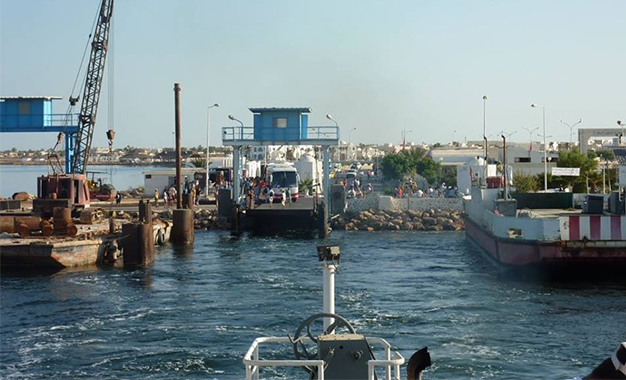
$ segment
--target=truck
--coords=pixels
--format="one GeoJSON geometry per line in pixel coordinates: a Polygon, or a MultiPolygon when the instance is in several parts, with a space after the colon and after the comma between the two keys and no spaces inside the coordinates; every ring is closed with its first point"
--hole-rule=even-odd
{"type": "Polygon", "coordinates": [[[299,190],[298,186],[300,179],[297,169],[293,166],[284,164],[269,164],[266,170],[266,181],[270,184],[270,188],[274,191],[274,200],[278,201],[282,200],[282,195],[283,191],[288,193],[291,197],[292,202],[296,202],[299,198],[299,190]]]}

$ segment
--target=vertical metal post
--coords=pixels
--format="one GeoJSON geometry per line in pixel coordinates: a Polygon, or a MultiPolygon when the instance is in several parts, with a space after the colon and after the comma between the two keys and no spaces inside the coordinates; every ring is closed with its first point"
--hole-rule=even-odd
{"type": "Polygon", "coordinates": [[[233,149],[233,203],[237,205],[239,198],[239,193],[241,184],[240,169],[240,147],[236,145],[233,149]]]}
{"type": "Polygon", "coordinates": [[[323,146],[323,172],[324,184],[323,182],[324,190],[324,199],[326,210],[328,210],[327,214],[329,217],[332,215],[330,187],[330,155],[329,146],[323,146]]]}
{"type": "Polygon", "coordinates": [[[175,128],[176,150],[176,178],[177,200],[177,208],[182,209],[181,167],[181,137],[180,114],[180,85],[176,82],[174,86],[175,98],[175,128]]]}
{"type": "Polygon", "coordinates": [[[65,139],[65,173],[71,173],[73,160],[74,160],[74,145],[73,147],[74,134],[72,133],[64,133],[65,139]]]}
{"type": "MultiPolygon", "coordinates": [[[[323,263],[323,312],[335,314],[335,283],[334,281],[336,269],[336,265],[323,263]]],[[[329,318],[325,317],[323,320],[323,327],[325,331],[334,321],[334,318],[329,318]]]]}
{"type": "Polygon", "coordinates": [[[548,188],[548,182],[547,178],[548,176],[547,153],[546,132],[546,127],[545,110],[545,106],[542,106],[543,124],[544,149],[544,191],[547,192],[548,188]]]}
{"type": "Polygon", "coordinates": [[[205,194],[208,199],[209,191],[209,173],[210,153],[209,149],[210,145],[210,108],[212,107],[208,107],[207,110],[207,142],[206,149],[207,147],[206,158],[206,169],[205,190],[205,194]]]}
{"type": "Polygon", "coordinates": [[[506,143],[506,138],[504,134],[502,135],[503,141],[503,168],[505,185],[504,190],[504,199],[508,199],[508,184],[507,171],[507,167],[506,148],[507,150],[506,143]]]}

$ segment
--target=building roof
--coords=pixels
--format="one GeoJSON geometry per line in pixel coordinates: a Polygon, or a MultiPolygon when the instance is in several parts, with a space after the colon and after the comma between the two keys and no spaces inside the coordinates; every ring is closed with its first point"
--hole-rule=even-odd
{"type": "Polygon", "coordinates": [[[275,112],[294,111],[302,113],[311,113],[311,108],[307,107],[288,107],[284,108],[278,107],[272,107],[266,108],[260,107],[262,108],[249,108],[250,111],[254,113],[269,112],[275,112]]]}
{"type": "Polygon", "coordinates": [[[17,100],[21,99],[38,100],[36,99],[53,100],[62,99],[62,97],[56,96],[2,96],[1,95],[0,100],[17,100]]]}

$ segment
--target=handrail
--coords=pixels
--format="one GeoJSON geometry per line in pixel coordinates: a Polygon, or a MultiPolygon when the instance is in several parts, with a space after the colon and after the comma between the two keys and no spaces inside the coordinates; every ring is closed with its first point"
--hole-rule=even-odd
{"type": "Polygon", "coordinates": [[[258,135],[255,135],[255,128],[248,126],[231,126],[222,128],[222,140],[226,142],[231,141],[293,141],[320,140],[338,140],[340,135],[340,131],[338,127],[334,126],[308,126],[305,132],[301,134],[299,130],[290,128],[282,129],[267,129],[257,130],[258,135]]]}
{"type": "MultiPolygon", "coordinates": [[[[292,343],[289,337],[260,337],[255,339],[247,351],[243,359],[243,362],[246,368],[246,380],[260,380],[260,367],[302,367],[306,366],[313,367],[317,367],[318,373],[318,380],[324,380],[324,375],[325,361],[321,360],[265,360],[259,359],[260,345],[264,343],[292,343]]],[[[374,359],[368,361],[368,380],[375,380],[375,371],[376,367],[385,367],[386,371],[386,380],[391,380],[393,375],[394,380],[400,380],[400,367],[405,361],[404,357],[398,352],[394,351],[393,360],[391,357],[391,346],[385,339],[374,337],[367,338],[368,343],[382,346],[385,351],[385,359],[380,360],[374,359]]],[[[302,339],[309,344],[313,342],[307,336],[302,339]]]]}
{"type": "Polygon", "coordinates": [[[0,125],[4,126],[7,128],[14,128],[23,124],[25,129],[30,128],[45,127],[58,127],[77,128],[79,121],[79,114],[52,114],[48,113],[40,114],[12,114],[2,113],[0,116],[0,125]],[[10,125],[4,125],[8,123],[10,125]]]}

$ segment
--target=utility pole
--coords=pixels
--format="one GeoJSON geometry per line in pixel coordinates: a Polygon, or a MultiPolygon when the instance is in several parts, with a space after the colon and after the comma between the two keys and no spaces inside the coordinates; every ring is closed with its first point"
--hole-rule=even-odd
{"type": "Polygon", "coordinates": [[[182,200],[181,177],[181,137],[180,114],[180,87],[178,83],[175,83],[174,87],[175,99],[175,137],[176,145],[175,143],[176,155],[176,179],[177,201],[177,208],[182,210],[182,200]]]}

